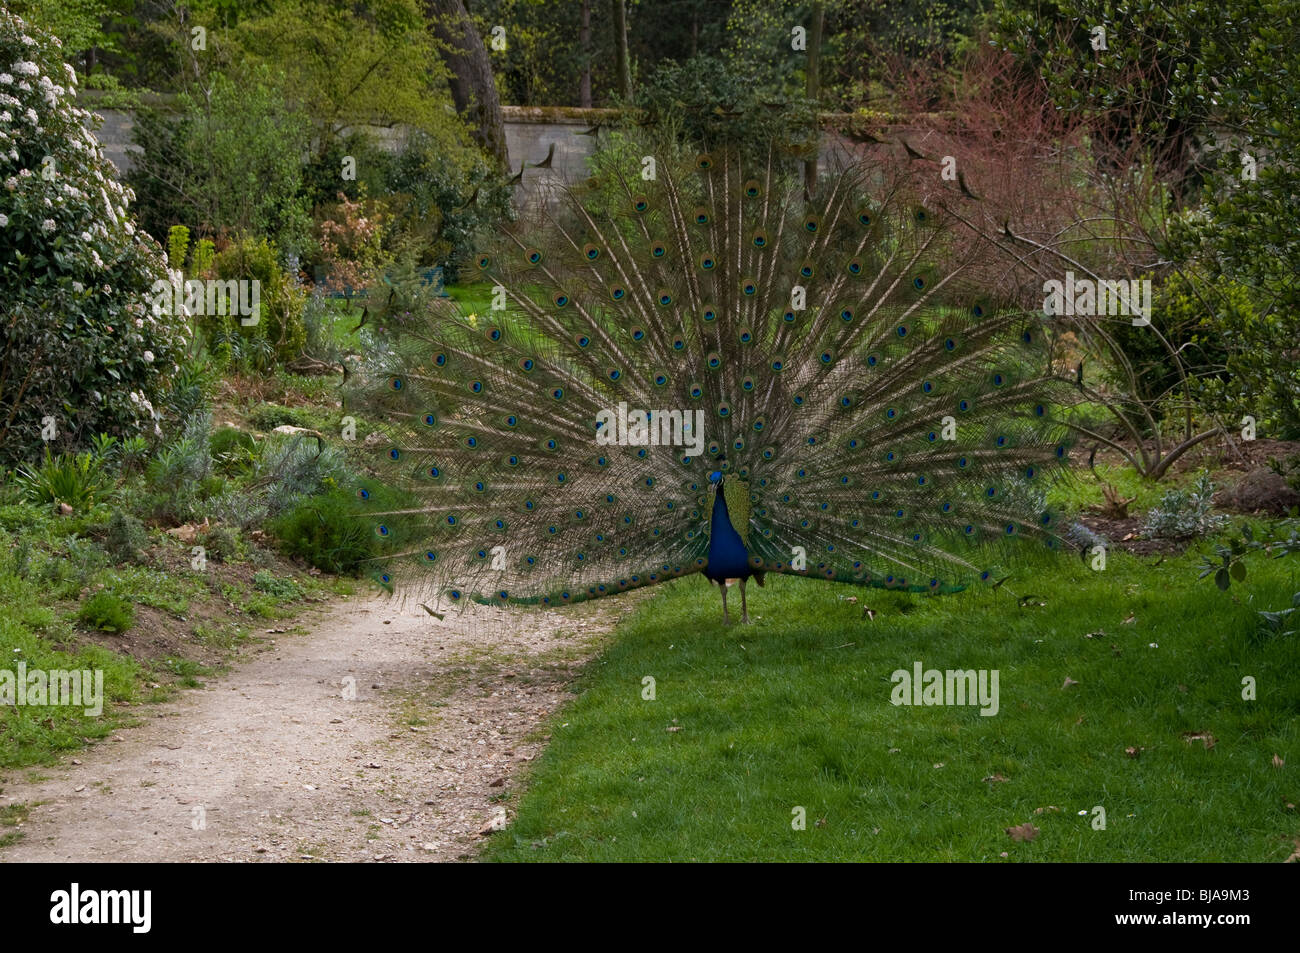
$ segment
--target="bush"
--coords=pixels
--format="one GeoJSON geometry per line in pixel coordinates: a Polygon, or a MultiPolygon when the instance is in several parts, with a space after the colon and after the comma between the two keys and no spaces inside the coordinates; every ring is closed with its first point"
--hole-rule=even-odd
{"type": "MultiPolygon", "coordinates": [[[[145,228],[156,237],[165,237],[173,224],[183,221],[207,236],[223,233],[268,235],[279,247],[299,251],[306,247],[310,216],[302,192],[302,157],[308,150],[310,131],[307,116],[286,101],[267,72],[256,71],[236,79],[214,73],[201,90],[197,84],[177,97],[178,112],[139,111],[132,138],[142,149],[127,178],[138,194],[137,212],[145,228]]],[[[174,260],[171,267],[180,268],[183,262],[174,260]]]]}
{"type": "Polygon", "coordinates": [[[227,315],[204,315],[199,322],[210,348],[217,354],[248,366],[265,369],[277,360],[288,361],[301,354],[307,336],[302,317],[306,294],[281,267],[276,257],[276,250],[265,240],[246,239],[231,244],[216,255],[212,267],[218,280],[257,280],[260,284],[260,309],[257,324],[243,325],[238,317],[227,315]]]}
{"type": "Polygon", "coordinates": [[[1227,517],[1212,513],[1212,498],[1215,487],[1207,472],[1202,472],[1189,488],[1167,490],[1159,503],[1148,513],[1143,529],[1144,534],[1154,537],[1173,539],[1199,538],[1217,531],[1227,524],[1227,517]]]}
{"type": "Polygon", "coordinates": [[[120,510],[114,513],[108,524],[103,547],[116,564],[134,564],[141,560],[141,552],[148,543],[147,533],[142,522],[133,515],[120,510]]]}
{"type": "Polygon", "coordinates": [[[374,555],[373,534],[356,517],[353,502],[348,494],[336,490],[327,494],[302,501],[269,523],[268,530],[280,541],[283,551],[289,556],[301,559],[319,570],[340,574],[357,574],[365,562],[374,555]]]}
{"type": "Polygon", "coordinates": [[[180,438],[157,452],[146,468],[146,481],[155,494],[149,503],[154,518],[174,525],[185,522],[195,515],[198,503],[213,489],[212,459],[209,448],[211,416],[206,412],[200,412],[189,417],[180,438]]]}
{"type": "Polygon", "coordinates": [[[39,467],[32,469],[24,467],[18,470],[16,478],[23,499],[30,503],[51,505],[66,504],[75,510],[84,512],[107,493],[110,483],[99,457],[87,452],[73,454],[65,452],[53,458],[47,445],[43,462],[39,467]]]}
{"type": "Polygon", "coordinates": [[[243,555],[244,549],[237,531],[231,527],[220,524],[213,524],[199,538],[199,542],[204,548],[206,557],[220,563],[225,563],[239,558],[243,555]]]}
{"type": "Polygon", "coordinates": [[[134,625],[134,604],[107,590],[101,590],[85,602],[78,611],[77,620],[82,625],[98,630],[116,634],[124,633],[134,625]]]}
{"type": "Polygon", "coordinates": [[[298,599],[303,595],[303,591],[297,583],[289,579],[282,579],[266,571],[258,571],[253,578],[253,585],[258,590],[281,600],[298,599]]]}
{"type": "Polygon", "coordinates": [[[255,441],[251,435],[234,427],[222,427],[213,433],[209,442],[210,454],[216,469],[225,476],[233,476],[247,472],[253,467],[255,460],[255,441]]]}
{"type": "Polygon", "coordinates": [[[0,233],[4,250],[0,265],[0,457],[11,462],[30,457],[41,447],[44,418],[53,418],[55,449],[77,447],[94,434],[156,433],[155,407],[184,348],[184,322],[152,314],[145,304],[153,283],[167,277],[161,247],[137,231],[125,208],[132,194],[121,186],[88,125],[89,113],[73,105],[70,87],[76,84],[75,72],[62,61],[57,38],[29,29],[19,18],[0,7],[0,198],[0,233]]]}

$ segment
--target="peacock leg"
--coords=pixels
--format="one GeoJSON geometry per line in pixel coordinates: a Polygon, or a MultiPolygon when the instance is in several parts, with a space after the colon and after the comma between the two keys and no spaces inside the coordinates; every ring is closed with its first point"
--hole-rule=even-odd
{"type": "Polygon", "coordinates": [[[746,579],[742,578],[739,583],[742,600],[742,624],[749,624],[747,613],[746,590],[746,579]]]}
{"type": "Polygon", "coordinates": [[[729,625],[730,623],[727,610],[727,587],[725,579],[719,582],[721,592],[724,615],[724,625],[729,625]]]}

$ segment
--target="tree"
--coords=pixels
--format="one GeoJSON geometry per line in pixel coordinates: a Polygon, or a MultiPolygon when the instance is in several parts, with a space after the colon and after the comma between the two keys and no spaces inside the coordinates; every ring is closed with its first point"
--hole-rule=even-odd
{"type": "Polygon", "coordinates": [[[456,109],[467,121],[474,139],[481,149],[503,169],[509,168],[509,160],[500,103],[494,80],[490,58],[482,39],[476,31],[462,0],[427,0],[431,26],[440,43],[440,51],[449,72],[448,83],[456,109]]]}
{"type": "Polygon", "coordinates": [[[87,124],[90,114],[72,104],[77,75],[62,59],[57,39],[0,10],[0,136],[0,241],[7,249],[0,261],[0,298],[6,303],[0,322],[0,447],[6,460],[18,459],[45,445],[74,446],[100,432],[155,435],[168,382],[185,350],[185,324],[176,314],[156,313],[147,306],[155,283],[167,277],[161,248],[136,228],[126,210],[131,194],[121,186],[87,124]]]}
{"type": "Polygon", "coordinates": [[[632,98],[631,70],[628,45],[626,9],[623,0],[610,0],[611,17],[613,25],[615,40],[618,96],[625,102],[630,102],[632,98]]]}

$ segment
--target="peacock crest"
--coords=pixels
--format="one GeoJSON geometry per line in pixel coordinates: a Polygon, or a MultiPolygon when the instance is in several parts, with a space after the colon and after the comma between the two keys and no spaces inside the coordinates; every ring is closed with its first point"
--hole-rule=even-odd
{"type": "Polygon", "coordinates": [[[825,177],[811,197],[784,174],[777,156],[749,167],[733,150],[658,161],[654,179],[614,169],[566,190],[563,205],[503,234],[471,267],[493,289],[493,309],[475,317],[425,310],[375,359],[357,393],[381,427],[374,481],[359,492],[367,523],[384,543],[380,583],[428,598],[553,605],[593,598],[694,573],[719,581],[778,572],[919,591],[945,591],[987,576],[1021,537],[1056,546],[1052,515],[1042,506],[1042,483],[1066,456],[1041,314],[1023,310],[1007,277],[1014,262],[992,240],[876,165],[852,163],[825,177]]]}

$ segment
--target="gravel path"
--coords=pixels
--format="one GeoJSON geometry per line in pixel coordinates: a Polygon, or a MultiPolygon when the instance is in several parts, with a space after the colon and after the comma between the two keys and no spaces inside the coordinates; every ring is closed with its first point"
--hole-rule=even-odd
{"type": "Polygon", "coordinates": [[[31,804],[20,841],[0,851],[0,861],[470,861],[493,829],[508,824],[517,796],[519,772],[545,745],[538,725],[568,699],[573,674],[599,650],[618,616],[632,609],[632,601],[620,598],[551,612],[510,612],[478,606],[439,622],[417,607],[405,612],[386,600],[343,601],[301,621],[306,635],[278,635],[202,689],[183,691],[174,701],[145,709],[144,722],[51,767],[8,773],[0,804],[31,804]]]}

